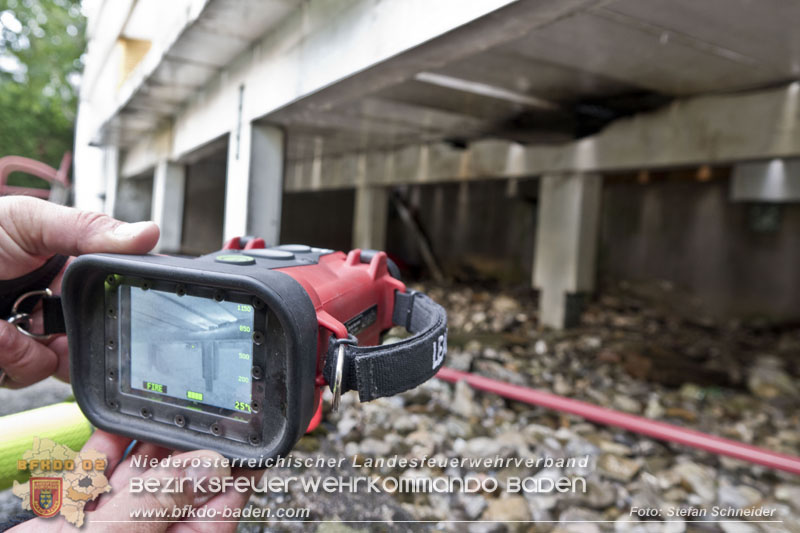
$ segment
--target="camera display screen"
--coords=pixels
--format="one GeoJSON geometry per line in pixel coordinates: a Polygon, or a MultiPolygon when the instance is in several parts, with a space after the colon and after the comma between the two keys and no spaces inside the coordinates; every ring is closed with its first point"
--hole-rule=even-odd
{"type": "Polygon", "coordinates": [[[253,363],[254,308],[248,304],[192,296],[130,286],[130,388],[191,402],[196,405],[212,406],[245,413],[251,413],[251,375],[253,363]]]}

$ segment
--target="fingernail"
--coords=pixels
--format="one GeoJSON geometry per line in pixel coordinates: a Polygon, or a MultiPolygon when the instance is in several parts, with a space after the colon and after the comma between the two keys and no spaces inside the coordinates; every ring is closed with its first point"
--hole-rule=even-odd
{"type": "Polygon", "coordinates": [[[122,239],[133,239],[139,235],[152,225],[152,222],[146,221],[131,223],[122,223],[114,229],[112,233],[115,238],[122,239]]]}

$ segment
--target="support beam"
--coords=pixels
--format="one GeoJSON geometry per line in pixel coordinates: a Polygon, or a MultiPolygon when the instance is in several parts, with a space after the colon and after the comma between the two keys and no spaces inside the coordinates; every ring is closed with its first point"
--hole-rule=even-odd
{"type": "Polygon", "coordinates": [[[386,229],[388,209],[388,191],[385,187],[359,186],[356,190],[352,244],[354,248],[385,250],[386,240],[386,229]]]}
{"type": "Polygon", "coordinates": [[[281,129],[270,125],[247,122],[231,133],[228,152],[224,229],[223,234],[225,241],[235,236],[252,235],[264,238],[268,245],[277,245],[279,240],[283,184],[285,135],[281,129]]]}
{"type": "Polygon", "coordinates": [[[181,244],[185,187],[185,165],[163,160],[156,165],[154,174],[152,202],[152,218],[160,227],[161,235],[156,248],[156,252],[179,252],[181,244]]]}
{"type": "Polygon", "coordinates": [[[576,141],[555,145],[524,145],[502,140],[484,140],[473,142],[464,150],[445,143],[415,145],[390,150],[293,160],[288,163],[286,189],[290,191],[348,188],[356,186],[359,167],[372,183],[392,185],[435,183],[473,179],[500,179],[534,176],[549,173],[635,171],[642,169],[671,168],[704,164],[715,165],[762,159],[800,157],[800,83],[796,82],[780,88],[748,93],[703,96],[678,100],[663,109],[618,120],[599,133],[576,141]]]}
{"type": "Polygon", "coordinates": [[[597,246],[602,184],[602,178],[595,174],[544,175],[540,181],[539,207],[534,265],[534,286],[540,290],[540,301],[539,324],[559,329],[575,325],[579,317],[580,305],[583,295],[594,290],[597,246]]]}

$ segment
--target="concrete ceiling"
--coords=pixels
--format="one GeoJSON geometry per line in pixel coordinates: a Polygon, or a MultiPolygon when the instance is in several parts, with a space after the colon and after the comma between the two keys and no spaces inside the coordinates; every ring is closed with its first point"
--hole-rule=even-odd
{"type": "MultiPolygon", "coordinates": [[[[618,117],[658,107],[679,96],[733,92],[782,84],[800,78],[800,2],[781,0],[599,0],[572,14],[532,25],[530,31],[482,40],[486,25],[518,24],[536,2],[523,0],[490,14],[480,33],[470,32],[470,23],[421,46],[448,49],[446,62],[420,62],[418,69],[407,70],[421,51],[408,51],[294,102],[262,118],[285,126],[288,133],[288,157],[295,160],[349,152],[377,150],[424,142],[449,141],[458,146],[476,139],[494,137],[529,143],[558,142],[594,133],[618,117]],[[358,84],[370,76],[380,76],[381,83],[358,84]],[[405,65],[402,76],[391,65],[405,65]]],[[[300,4],[301,0],[213,0],[194,24],[187,28],[141,78],[112,120],[103,127],[97,142],[127,146],[140,135],[177,113],[185,102],[238,55],[300,4]]]]}
{"type": "MultiPolygon", "coordinates": [[[[800,33],[794,30],[800,18],[800,2],[766,0],[611,0],[536,28],[524,35],[476,52],[367,95],[362,95],[323,111],[313,104],[325,95],[314,95],[272,115],[269,120],[285,124],[289,133],[289,158],[298,159],[355,151],[380,149],[429,141],[450,140],[458,145],[477,138],[496,137],[531,143],[562,141],[593,133],[615,118],[662,105],[674,98],[699,94],[734,92],[780,84],[800,78],[800,33]]],[[[511,6],[494,13],[498,17],[515,12],[511,6]]]]}
{"type": "MultiPolygon", "coordinates": [[[[99,145],[114,144],[125,147],[134,143],[144,134],[153,132],[166,121],[178,113],[185,103],[217,76],[219,72],[299,5],[303,0],[214,0],[207,2],[199,16],[187,25],[169,42],[153,47],[121,87],[120,105],[109,121],[104,124],[94,142],[99,145]]],[[[138,1],[125,28],[126,36],[138,38],[146,37],[144,20],[152,20],[152,9],[158,5],[156,0],[138,1]]]]}

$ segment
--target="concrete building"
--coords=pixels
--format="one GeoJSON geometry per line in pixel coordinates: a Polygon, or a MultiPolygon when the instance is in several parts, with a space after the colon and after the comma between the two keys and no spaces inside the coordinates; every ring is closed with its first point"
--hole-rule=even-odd
{"type": "Polygon", "coordinates": [[[455,272],[469,268],[512,279],[529,278],[540,292],[540,323],[558,328],[573,321],[582,296],[593,291],[599,277],[667,279],[692,289],[717,314],[763,315],[778,319],[800,319],[796,265],[800,256],[800,150],[800,42],[794,27],[800,18],[800,4],[778,0],[320,0],[97,0],[87,3],[90,41],[81,91],[76,147],[76,204],[127,219],[152,218],[162,226],[161,252],[197,253],[217,249],[225,238],[247,234],[263,236],[269,244],[297,241],[329,246],[382,248],[407,260],[455,272]]]}

